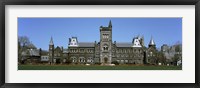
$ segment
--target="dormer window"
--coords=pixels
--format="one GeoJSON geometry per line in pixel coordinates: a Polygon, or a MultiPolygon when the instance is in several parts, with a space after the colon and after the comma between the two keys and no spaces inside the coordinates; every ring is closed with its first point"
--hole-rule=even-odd
{"type": "Polygon", "coordinates": [[[140,43],[139,39],[135,38],[133,41],[133,46],[131,47],[142,47],[140,44],[140,43]]]}
{"type": "Polygon", "coordinates": [[[70,39],[69,40],[70,43],[69,44],[70,48],[72,46],[78,46],[78,42],[77,38],[72,38],[70,39]]]}

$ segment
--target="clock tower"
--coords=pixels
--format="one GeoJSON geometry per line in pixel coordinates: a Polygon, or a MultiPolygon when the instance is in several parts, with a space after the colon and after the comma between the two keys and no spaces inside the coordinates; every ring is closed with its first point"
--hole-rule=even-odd
{"type": "Polygon", "coordinates": [[[53,39],[52,36],[49,44],[49,63],[50,65],[53,64],[54,54],[54,46],[53,39]]]}

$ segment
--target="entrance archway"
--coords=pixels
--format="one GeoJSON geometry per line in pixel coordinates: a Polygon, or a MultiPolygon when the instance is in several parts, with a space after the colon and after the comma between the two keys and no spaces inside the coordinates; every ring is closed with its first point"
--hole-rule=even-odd
{"type": "Polygon", "coordinates": [[[104,63],[108,63],[108,58],[105,57],[104,59],[104,63]]]}

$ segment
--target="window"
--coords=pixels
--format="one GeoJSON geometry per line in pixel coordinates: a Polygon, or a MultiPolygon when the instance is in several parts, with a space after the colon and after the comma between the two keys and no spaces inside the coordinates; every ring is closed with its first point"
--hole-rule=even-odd
{"type": "Polygon", "coordinates": [[[113,50],[112,48],[112,52],[115,52],[114,48],[113,50]]]}
{"type": "Polygon", "coordinates": [[[121,60],[121,63],[124,63],[124,60],[121,60]]]}
{"type": "Polygon", "coordinates": [[[73,49],[70,49],[71,52],[73,52],[73,49]]]}
{"type": "Polygon", "coordinates": [[[91,53],[94,51],[92,49],[88,49],[88,52],[91,53]]]}
{"type": "Polygon", "coordinates": [[[103,34],[103,38],[107,39],[108,37],[109,39],[109,34],[103,34]]]}
{"type": "Polygon", "coordinates": [[[80,49],[80,52],[84,52],[84,49],[80,49]]]}
{"type": "Polygon", "coordinates": [[[103,48],[104,51],[108,51],[108,46],[106,45],[104,45],[103,48]]]}
{"type": "Polygon", "coordinates": [[[71,57],[72,61],[72,62],[76,62],[76,58],[75,57],[71,57]]]}

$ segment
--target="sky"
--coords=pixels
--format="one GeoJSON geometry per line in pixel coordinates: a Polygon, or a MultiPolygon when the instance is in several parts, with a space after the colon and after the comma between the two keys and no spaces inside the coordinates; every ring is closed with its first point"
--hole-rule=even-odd
{"type": "Polygon", "coordinates": [[[100,40],[100,34],[99,27],[102,26],[108,26],[110,19],[112,23],[112,40],[118,42],[132,42],[132,39],[136,36],[141,35],[139,36],[144,36],[144,40],[145,46],[148,46],[151,36],[154,40],[157,48],[160,48],[163,44],[172,45],[178,42],[182,43],[182,18],[18,18],[18,36],[27,36],[34,45],[38,48],[40,48],[44,50],[48,50],[50,40],[51,36],[52,36],[55,48],[57,46],[62,46],[65,48],[69,47],[68,46],[69,38],[74,37],[78,37],[78,41],[81,42],[92,42],[96,41],[99,42],[100,40]]]}

